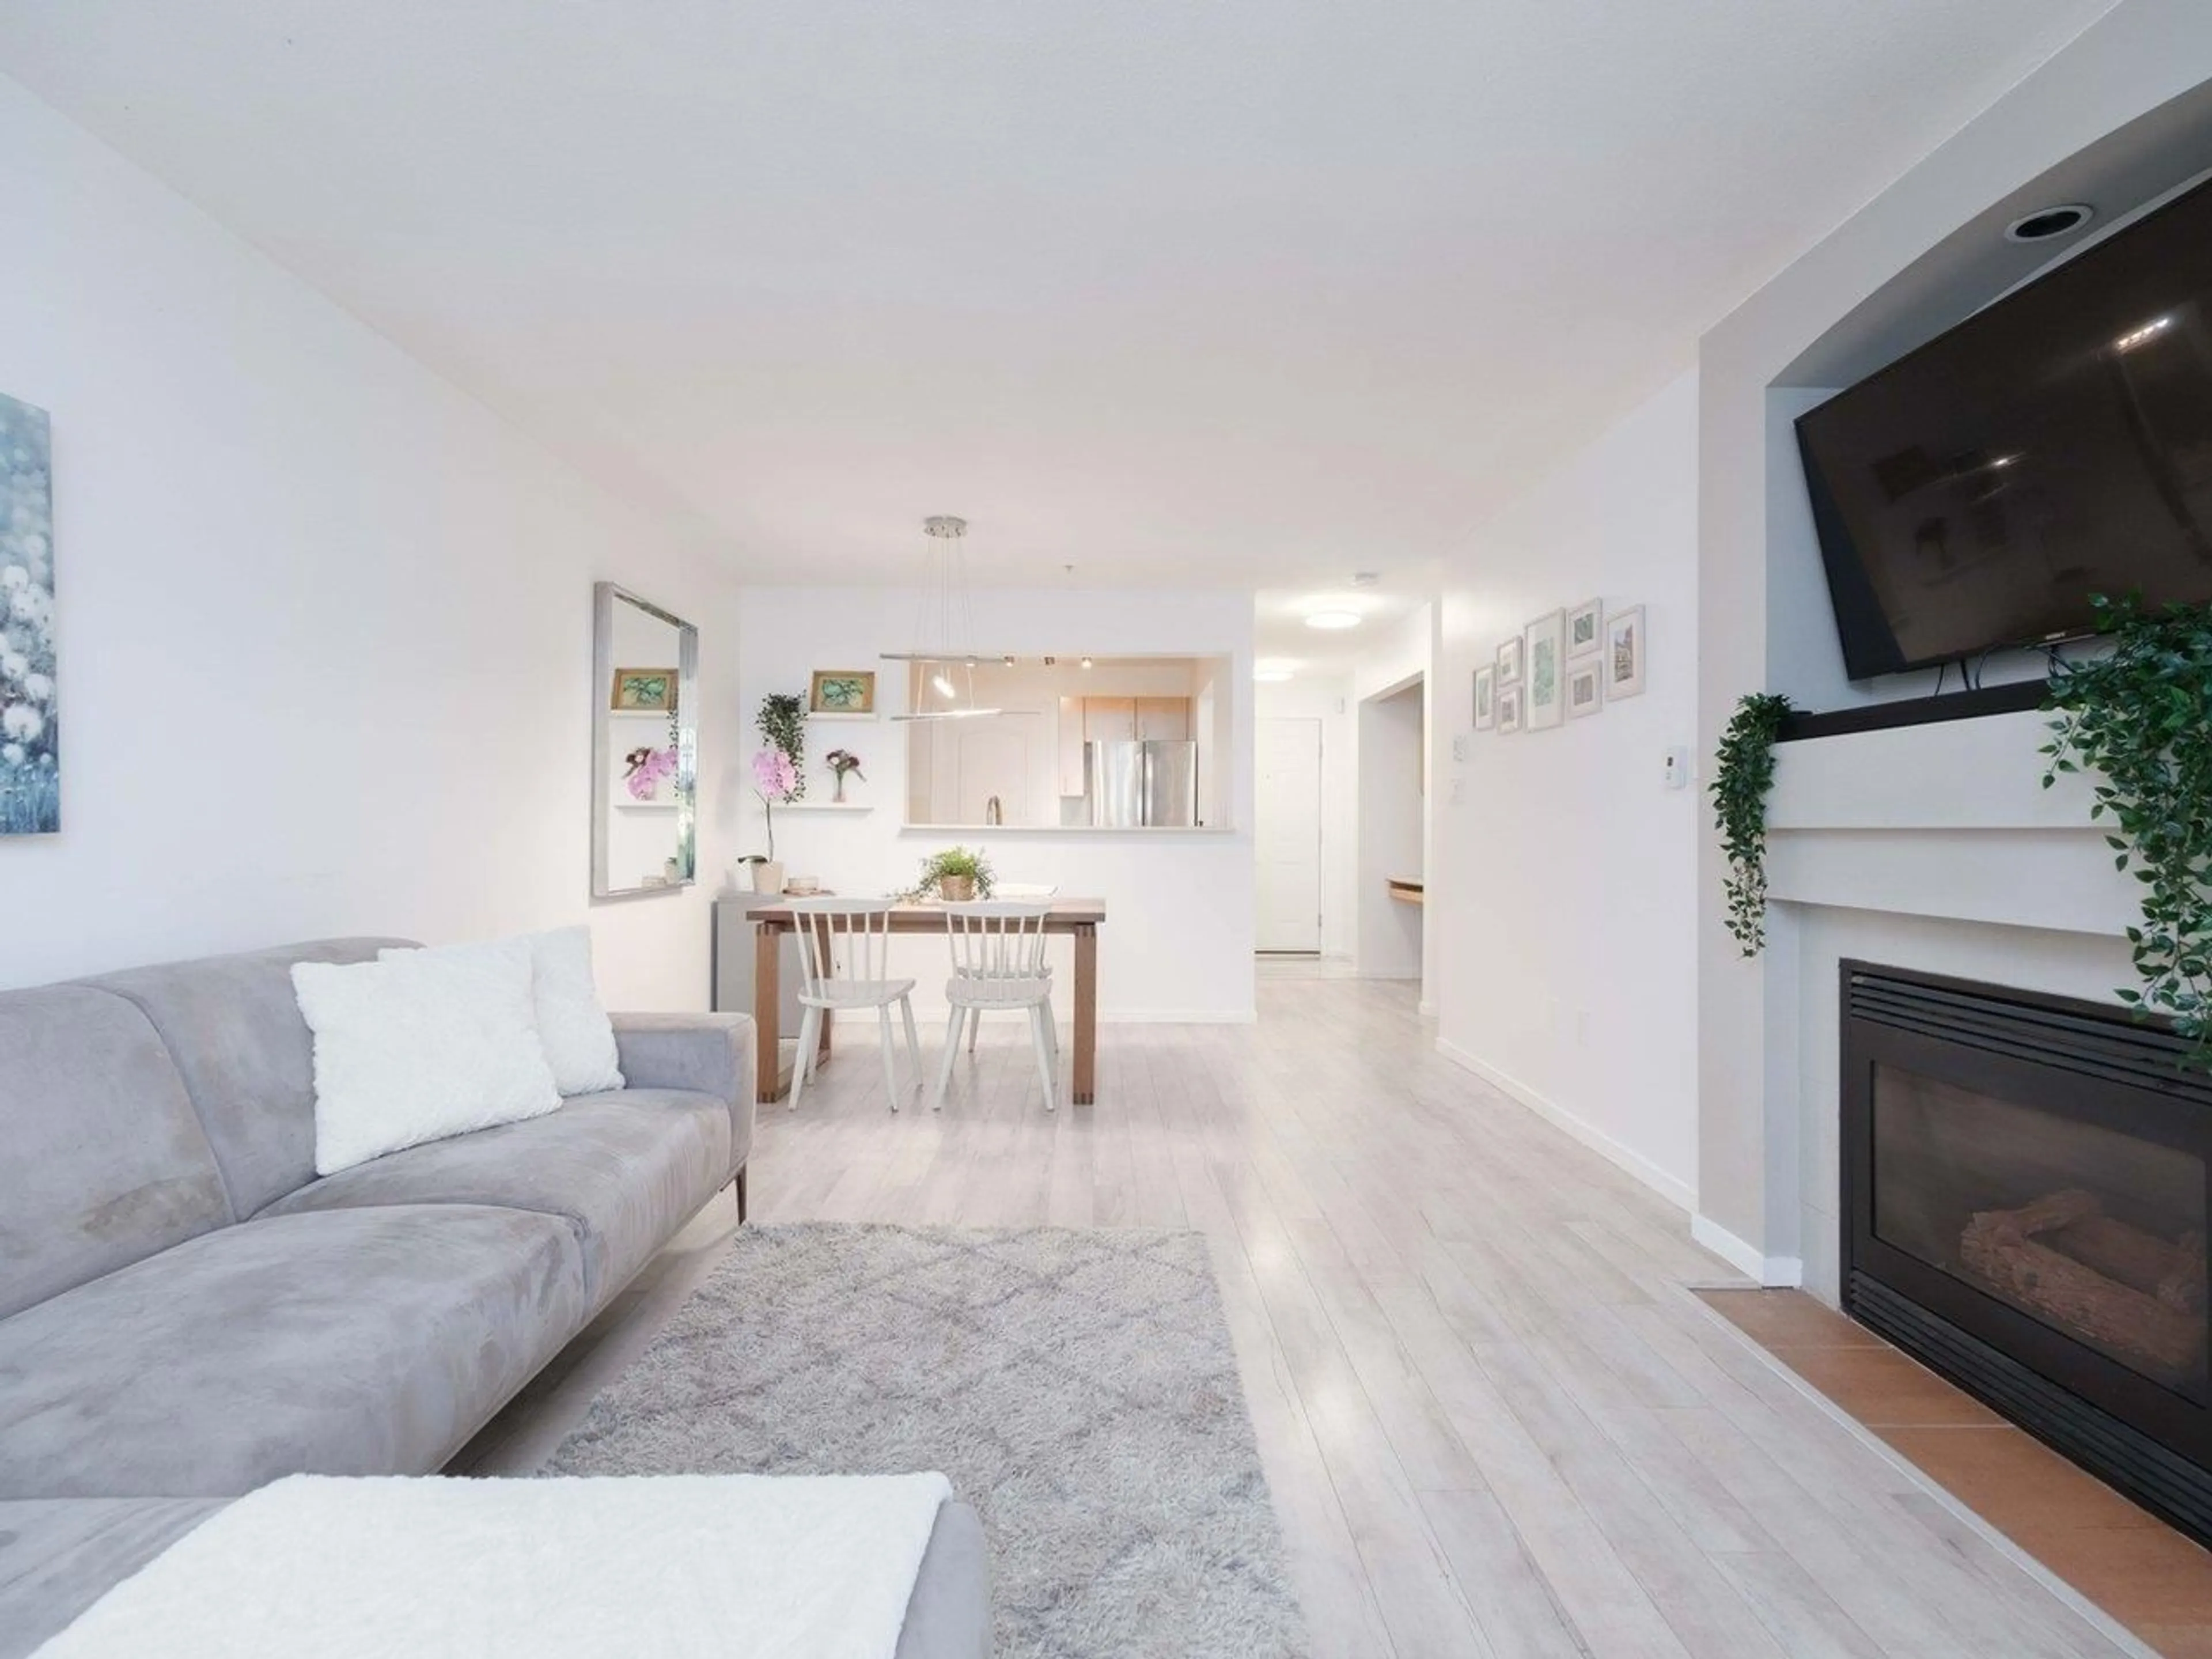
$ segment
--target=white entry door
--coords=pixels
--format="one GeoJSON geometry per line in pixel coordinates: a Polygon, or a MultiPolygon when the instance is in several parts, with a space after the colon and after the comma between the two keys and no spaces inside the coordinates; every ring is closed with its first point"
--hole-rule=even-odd
{"type": "Polygon", "coordinates": [[[1258,871],[1257,949],[1273,952],[1316,952],[1321,947],[1322,877],[1322,722],[1316,719],[1265,718],[1257,720],[1257,769],[1255,835],[1258,871]]]}

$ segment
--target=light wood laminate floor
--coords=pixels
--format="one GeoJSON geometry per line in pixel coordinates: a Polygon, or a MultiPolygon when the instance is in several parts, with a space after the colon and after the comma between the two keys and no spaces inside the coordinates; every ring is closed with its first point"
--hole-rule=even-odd
{"type": "MultiPolygon", "coordinates": [[[[871,1032],[840,1032],[838,1057],[795,1115],[765,1106],[750,1178],[755,1219],[1199,1228],[1211,1241],[1254,1419],[1319,1659],[1383,1656],[1932,1659],[1940,1655],[2064,1659],[2142,1651],[2075,1609],[1920,1479],[1825,1407],[1686,1288],[1747,1282],[1687,1240],[1686,1218],[1594,1154],[1436,1054],[1408,985],[1263,975],[1257,1027],[1103,1027],[1097,1105],[1043,1111],[1021,1021],[990,1021],[944,1113],[887,1111],[871,1032]]],[[[726,1194],[467,1450],[457,1467],[489,1474],[534,1468],[726,1247],[734,1215],[726,1194]]]]}

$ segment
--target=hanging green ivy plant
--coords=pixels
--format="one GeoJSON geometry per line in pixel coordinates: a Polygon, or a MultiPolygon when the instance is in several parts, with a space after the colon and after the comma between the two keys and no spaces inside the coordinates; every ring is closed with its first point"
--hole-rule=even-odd
{"type": "Polygon", "coordinates": [[[763,698],[756,717],[757,728],[764,742],[788,757],[797,775],[797,782],[785,799],[798,799],[805,795],[804,755],[805,737],[804,698],[795,694],[770,694],[763,698]]]}
{"type": "Polygon", "coordinates": [[[2060,775],[2084,771],[2096,775],[2090,816],[2106,826],[2117,866],[2142,883],[2141,924],[2126,931],[2141,988],[2120,989],[2117,995],[2139,1012],[2164,1014],[2192,1045],[2188,1063],[2212,1070],[2212,607],[2175,605],[2145,609],[2134,595],[2116,599],[2093,598],[2098,630],[2114,640],[2110,653],[2055,667],[2048,707],[2056,712],[2043,787],[2051,788],[2060,775]]]}
{"type": "Polygon", "coordinates": [[[1764,947],[1767,890],[1765,867],[1766,801],[1775,770],[1774,747],[1783,720],[1793,709],[1786,695],[1756,693],[1742,696],[1722,738],[1717,754],[1717,774],[1711,788],[1727,868],[1725,881],[1729,927],[1746,957],[1756,957],[1764,947]]]}

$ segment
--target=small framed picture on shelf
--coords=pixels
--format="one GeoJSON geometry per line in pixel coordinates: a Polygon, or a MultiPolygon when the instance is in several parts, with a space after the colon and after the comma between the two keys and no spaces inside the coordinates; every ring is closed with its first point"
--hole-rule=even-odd
{"type": "Polygon", "coordinates": [[[876,673],[872,671],[814,671],[811,680],[809,705],[810,712],[820,714],[872,714],[875,709],[876,673]]]}
{"type": "Polygon", "coordinates": [[[1495,668],[1493,664],[1474,670],[1473,678],[1473,725],[1475,731],[1490,730],[1495,726],[1497,718],[1495,668]]]}
{"type": "Polygon", "coordinates": [[[1518,732],[1523,728],[1523,687],[1516,684],[1499,687],[1496,694],[1496,730],[1501,733],[1518,732]]]}
{"type": "Polygon", "coordinates": [[[1566,614],[1565,634],[1565,652],[1570,660],[1597,655],[1601,648],[1603,628],[1602,600],[1593,599],[1569,610],[1566,614]]]}
{"type": "Polygon", "coordinates": [[[1602,661],[1605,699],[1613,701],[1641,694],[1644,689],[1648,648],[1645,609],[1640,605],[1612,614],[1607,620],[1602,661]]]}
{"type": "Polygon", "coordinates": [[[1555,611],[1529,624],[1524,633],[1526,649],[1526,723],[1530,730],[1545,729],[1559,726],[1564,718],[1563,676],[1564,611],[1555,611]]]}
{"type": "Polygon", "coordinates": [[[680,672],[674,667],[655,668],[617,667],[614,672],[609,704],[611,711],[629,713],[675,712],[680,672]]]}
{"type": "Polygon", "coordinates": [[[1571,659],[1566,669],[1565,694],[1565,714],[1570,720],[1599,714],[1602,706],[1601,662],[1599,658],[1594,656],[1577,661],[1571,659]]]}
{"type": "Polygon", "coordinates": [[[1495,664],[1495,678],[1498,687],[1501,690],[1508,685],[1520,684],[1523,676],[1523,646],[1522,638],[1516,635],[1499,646],[1495,664]]]}

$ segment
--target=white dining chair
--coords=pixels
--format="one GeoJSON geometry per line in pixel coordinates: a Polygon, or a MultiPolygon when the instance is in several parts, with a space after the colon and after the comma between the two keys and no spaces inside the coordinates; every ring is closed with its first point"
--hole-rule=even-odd
{"type": "MultiPolygon", "coordinates": [[[[992,892],[993,899],[1008,901],[1049,900],[1057,895],[1057,884],[1001,881],[994,884],[992,892]]],[[[966,1045],[971,1056],[976,1049],[983,1010],[979,1006],[970,1010],[968,1019],[966,1045]]],[[[1048,978],[1052,970],[1048,964],[1043,970],[1048,978]]]]}
{"type": "Polygon", "coordinates": [[[787,1109],[796,1110],[805,1081],[815,1066],[823,1013],[875,1008],[879,1014],[884,1083],[891,1111],[900,1107],[890,1012],[895,1004],[902,1015],[915,1091],[922,1081],[920,1046],[910,998],[915,981],[890,975],[889,960],[892,900],[819,897],[793,899],[789,904],[800,944],[801,985],[798,999],[803,1009],[799,1053],[787,1109]]]}
{"type": "Polygon", "coordinates": [[[956,1060],[963,1020],[986,1009],[1024,1010],[1030,1015],[1032,1041],[1048,1110],[1056,1109],[1059,1050],[1056,1025],[1050,1001],[1053,979],[1045,962],[1045,920],[1052,908],[1050,900],[995,900],[945,904],[953,972],[945,988],[950,1011],[944,1052],[932,1107],[941,1110],[956,1060]]]}

